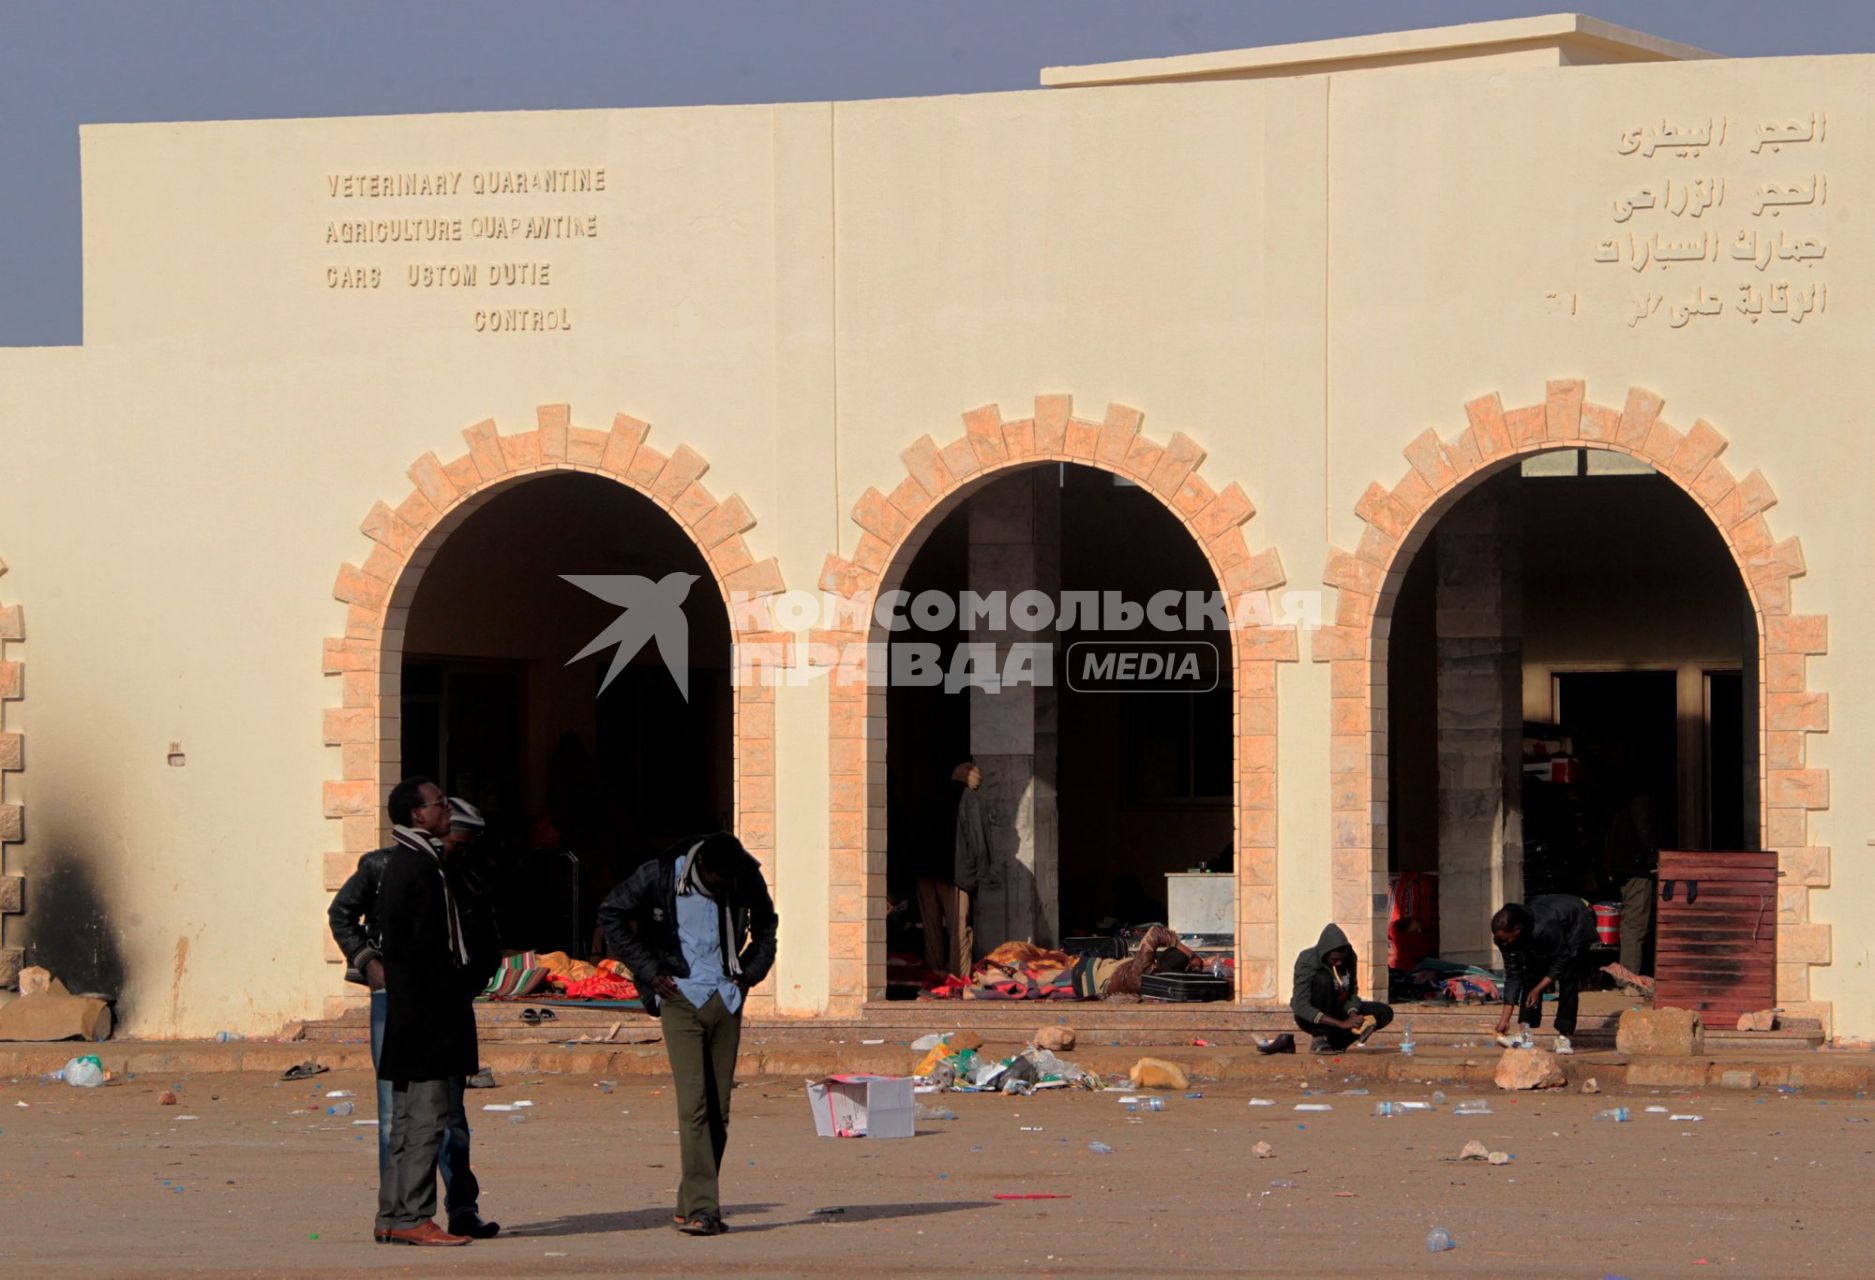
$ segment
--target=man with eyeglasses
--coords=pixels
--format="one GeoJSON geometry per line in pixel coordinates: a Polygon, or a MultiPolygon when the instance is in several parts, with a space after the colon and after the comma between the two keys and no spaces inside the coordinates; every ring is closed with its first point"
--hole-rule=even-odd
{"type": "Polygon", "coordinates": [[[499,951],[485,909],[466,894],[446,855],[454,808],[432,781],[416,777],[399,783],[388,798],[394,844],[365,855],[328,909],[332,931],[350,966],[347,977],[371,987],[372,1051],[378,1074],[380,1208],[375,1238],[382,1243],[453,1245],[496,1235],[500,1225],[479,1218],[479,1187],[469,1163],[469,1133],[463,1099],[464,1081],[478,1066],[472,1000],[491,972],[499,951]],[[436,1173],[440,1154],[449,1231],[434,1224],[436,1173]]]}

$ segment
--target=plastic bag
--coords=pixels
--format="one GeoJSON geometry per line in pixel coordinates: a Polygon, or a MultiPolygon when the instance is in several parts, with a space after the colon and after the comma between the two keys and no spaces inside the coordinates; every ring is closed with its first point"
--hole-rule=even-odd
{"type": "Polygon", "coordinates": [[[104,1083],[104,1072],[99,1058],[93,1054],[70,1059],[61,1070],[54,1075],[73,1087],[98,1087],[104,1083]]]}

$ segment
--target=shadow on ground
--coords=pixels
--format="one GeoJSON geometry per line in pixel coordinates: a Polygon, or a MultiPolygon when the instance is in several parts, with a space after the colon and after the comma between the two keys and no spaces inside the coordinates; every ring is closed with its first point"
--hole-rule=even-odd
{"type": "MultiPolygon", "coordinates": [[[[800,1218],[777,1222],[747,1222],[746,1218],[774,1210],[778,1205],[761,1203],[724,1206],[724,1216],[733,1234],[748,1234],[796,1226],[821,1226],[923,1216],[996,1206],[993,1200],[962,1200],[949,1202],[831,1206],[839,1212],[818,1211],[800,1218]]],[[[571,1215],[504,1231],[504,1237],[557,1237],[657,1229],[674,1229],[671,1211],[665,1208],[571,1215]]]]}

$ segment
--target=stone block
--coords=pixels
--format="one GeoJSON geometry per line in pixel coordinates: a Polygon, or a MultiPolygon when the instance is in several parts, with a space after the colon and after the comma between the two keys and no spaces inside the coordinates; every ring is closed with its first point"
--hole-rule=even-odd
{"type": "Polygon", "coordinates": [[[18,914],[24,910],[24,877],[20,875],[0,875],[0,913],[18,914]]]}
{"type": "Polygon", "coordinates": [[[1736,1029],[1742,1032],[1768,1032],[1775,1029],[1777,1020],[1776,1012],[1773,1008],[1740,1015],[1737,1020],[1736,1029]]]}
{"type": "Polygon", "coordinates": [[[1759,1080],[1756,1072],[1748,1070],[1726,1070],[1721,1074],[1720,1083],[1723,1088],[1733,1090],[1752,1090],[1758,1087],[1759,1080]]]}
{"type": "Polygon", "coordinates": [[[23,962],[23,952],[21,948],[13,947],[0,947],[0,989],[7,989],[17,986],[23,962]]]}
{"type": "Polygon", "coordinates": [[[1678,1009],[1632,1009],[1622,1014],[1617,1031],[1617,1051],[1625,1055],[1665,1057],[1698,1055],[1704,1052],[1704,1028],[1698,1012],[1678,1009]]]}
{"type": "Polygon", "coordinates": [[[1554,1055],[1548,1051],[1539,1049],[1511,1049],[1505,1051],[1500,1059],[1494,1074],[1494,1081],[1500,1089],[1516,1091],[1557,1088],[1566,1085],[1565,1076],[1554,1055]]]}

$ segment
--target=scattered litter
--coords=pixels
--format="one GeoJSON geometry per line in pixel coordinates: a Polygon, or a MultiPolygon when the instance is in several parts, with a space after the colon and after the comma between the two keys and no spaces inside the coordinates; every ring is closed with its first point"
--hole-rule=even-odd
{"type": "Polygon", "coordinates": [[[373,1118],[371,1119],[361,1119],[352,1121],[355,1127],[378,1127],[379,1123],[379,1119],[373,1118]]]}
{"type": "Polygon", "coordinates": [[[1299,1187],[1299,1183],[1293,1180],[1285,1179],[1279,1179],[1271,1181],[1270,1185],[1272,1189],[1295,1189],[1299,1187]]]}
{"type": "Polygon", "coordinates": [[[1591,1077],[1583,1082],[1580,1091],[1581,1093],[1590,1095],[1599,1094],[1601,1090],[1597,1080],[1591,1077]]]}
{"type": "Polygon", "coordinates": [[[1276,1105],[1274,1100],[1259,1098],[1253,1098],[1248,1101],[1247,1105],[1251,1107],[1272,1107],[1276,1105]]]}
{"type": "Polygon", "coordinates": [[[1669,1120],[1675,1122],[1699,1122],[1703,1120],[1703,1116],[1695,1114],[1670,1114],[1669,1120]]]}
{"type": "Polygon", "coordinates": [[[1436,1253],[1456,1249],[1456,1241],[1444,1227],[1436,1227],[1428,1233],[1426,1240],[1426,1247],[1429,1252],[1436,1253]]]}
{"type": "Polygon", "coordinates": [[[1489,1115],[1494,1114],[1486,1101],[1482,1100],[1468,1100],[1459,1104],[1454,1110],[1454,1115],[1465,1116],[1489,1115]]]}
{"type": "Polygon", "coordinates": [[[501,1103],[493,1103],[489,1104],[484,1104],[482,1108],[483,1112],[511,1112],[516,1109],[513,1104],[501,1103]]]}
{"type": "Polygon", "coordinates": [[[1370,1092],[1367,1088],[1354,1088],[1340,1091],[1343,1096],[1368,1096],[1370,1092]]]}
{"type": "Polygon", "coordinates": [[[818,1137],[891,1138],[912,1138],[915,1133],[915,1108],[912,1078],[840,1073],[809,1084],[806,1090],[818,1137]]]}
{"type": "Polygon", "coordinates": [[[1072,1198],[1072,1194],[1058,1193],[994,1193],[993,1199],[1006,1201],[1025,1200],[1055,1200],[1072,1198]]]}
{"type": "Polygon", "coordinates": [[[516,1100],[512,1105],[517,1108],[526,1108],[531,1107],[535,1104],[530,1100],[516,1100]]]}
{"type": "Polygon", "coordinates": [[[614,1086],[611,1081],[601,1080],[594,1082],[593,1086],[605,1094],[610,1094],[613,1090],[614,1086]]]}
{"type": "Polygon", "coordinates": [[[1105,1155],[1113,1154],[1113,1148],[1107,1144],[1096,1141],[1088,1144],[1088,1150],[1096,1154],[1105,1155]]]}
{"type": "Polygon", "coordinates": [[[1487,1162],[1493,1166],[1502,1166],[1510,1163],[1515,1159],[1514,1155],[1501,1151],[1490,1151],[1487,1157],[1487,1162]]]}
{"type": "Polygon", "coordinates": [[[1298,1112],[1328,1112],[1333,1110],[1332,1105],[1323,1103],[1304,1103],[1295,1105],[1294,1110],[1298,1112]]]}
{"type": "Polygon", "coordinates": [[[913,1051],[926,1052],[937,1047],[944,1042],[944,1037],[937,1033],[929,1033],[911,1042],[910,1047],[913,1051]]]}
{"type": "Polygon", "coordinates": [[[1259,1141],[1251,1148],[1254,1158],[1265,1159],[1273,1158],[1275,1153],[1271,1144],[1266,1141],[1259,1141]]]}
{"type": "Polygon", "coordinates": [[[75,1087],[92,1088],[101,1086],[107,1078],[97,1055],[84,1055],[70,1060],[57,1072],[53,1073],[55,1078],[75,1087]]]}
{"type": "Polygon", "coordinates": [[[1446,1095],[1441,1091],[1435,1091],[1432,1095],[1431,1100],[1434,1105],[1443,1105],[1446,1101],[1446,1095]]]}
{"type": "Polygon", "coordinates": [[[355,1093],[350,1090],[333,1090],[327,1092],[325,1096],[329,1099],[338,1099],[351,1098],[355,1097],[355,1093]]]}
{"type": "Polygon", "coordinates": [[[1193,1047],[1207,1048],[1212,1046],[1208,1040],[1201,1038],[1195,1038],[1190,1042],[1193,1047]]]}
{"type": "Polygon", "coordinates": [[[861,1044],[867,1046],[882,1045],[886,1042],[882,1037],[878,1039],[862,1039],[861,1044]]]}
{"type": "Polygon", "coordinates": [[[177,1094],[172,1091],[165,1090],[158,1094],[157,1103],[162,1106],[171,1106],[178,1105],[179,1101],[177,1094]]]}
{"type": "Polygon", "coordinates": [[[1628,1122],[1632,1116],[1628,1107],[1623,1106],[1600,1111],[1592,1118],[1597,1121],[1605,1120],[1620,1123],[1628,1122]]]}
{"type": "Polygon", "coordinates": [[[1044,1131],[1044,1127],[1040,1126],[1022,1126],[1019,1131],[1027,1133],[1038,1133],[1044,1131]]]}
{"type": "Polygon", "coordinates": [[[1189,1088],[1189,1080],[1183,1069],[1177,1064],[1160,1059],[1145,1057],[1138,1060],[1128,1074],[1133,1088],[1169,1089],[1182,1091],[1189,1088]]]}
{"type": "Polygon", "coordinates": [[[1204,1097],[1202,1092],[1191,1091],[1184,1094],[1186,1099],[1191,1100],[1198,1100],[1204,1097]]]}
{"type": "Polygon", "coordinates": [[[1146,1101],[1144,1097],[1136,1095],[1122,1095],[1116,1100],[1123,1105],[1136,1105],[1146,1101]]]}
{"type": "Polygon", "coordinates": [[[1670,1111],[1668,1107],[1657,1105],[1651,1105],[1645,1108],[1646,1112],[1652,1114],[1666,1114],[1670,1111]]]}
{"type": "Polygon", "coordinates": [[[915,1106],[914,1119],[924,1121],[952,1121],[956,1119],[955,1112],[947,1108],[940,1108],[920,1104],[915,1106]]]}
{"type": "Polygon", "coordinates": [[[178,1121],[194,1121],[199,1120],[199,1117],[194,1115],[179,1115],[174,1118],[178,1121]]]}
{"type": "Polygon", "coordinates": [[[347,1099],[325,1109],[328,1116],[338,1117],[349,1116],[355,1112],[355,1104],[347,1099]]]}
{"type": "Polygon", "coordinates": [[[292,1066],[282,1073],[281,1080],[292,1081],[311,1078],[330,1069],[325,1066],[313,1061],[305,1061],[292,1066]]]}
{"type": "Polygon", "coordinates": [[[240,1034],[224,1030],[218,1032],[214,1038],[217,1042],[224,1043],[243,1041],[245,1037],[240,1034]]]}
{"type": "Polygon", "coordinates": [[[553,1258],[570,1256],[566,1251],[546,1251],[543,1256],[553,1258]]]}
{"type": "Polygon", "coordinates": [[[515,1124],[524,1123],[527,1118],[525,1114],[518,1113],[508,1116],[509,1122],[515,1124]]]}
{"type": "Polygon", "coordinates": [[[1463,1147],[1458,1157],[1459,1161],[1481,1161],[1488,1160],[1490,1153],[1485,1144],[1477,1140],[1470,1140],[1463,1147]]]}

